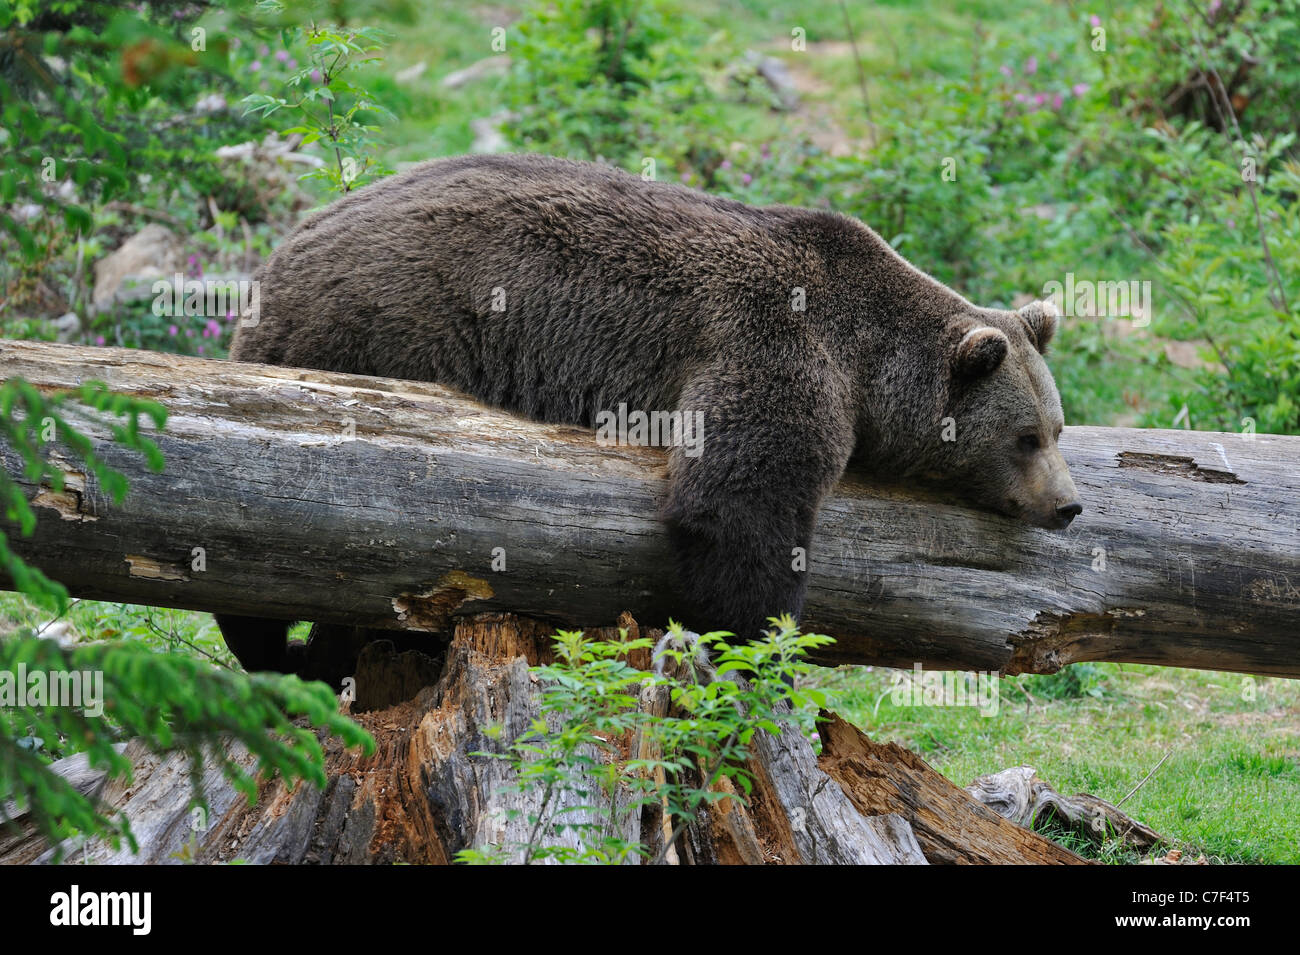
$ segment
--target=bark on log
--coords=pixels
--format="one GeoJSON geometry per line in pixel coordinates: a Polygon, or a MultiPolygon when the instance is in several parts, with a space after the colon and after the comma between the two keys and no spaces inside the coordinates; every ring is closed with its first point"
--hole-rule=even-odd
{"type": "MultiPolygon", "coordinates": [[[[549,658],[551,627],[509,615],[482,615],[458,624],[436,685],[390,707],[353,714],[375,737],[379,749],[367,758],[327,740],[326,789],[301,784],[291,792],[278,780],[265,780],[252,807],[209,767],[204,782],[212,813],[203,821],[187,806],[192,790],[182,756],[160,760],[131,743],[126,752],[137,768],[131,785],[90,779],[109,808],[125,810],[141,847],[137,856],[95,840],[63,845],[71,860],[97,863],[251,862],[256,863],[447,863],[462,849],[525,844],[542,800],[537,788],[519,793],[510,764],[486,755],[524,732],[539,715],[541,688],[527,668],[549,658]]],[[[1080,863],[1078,857],[1029,830],[1005,821],[926,766],[917,756],[873,744],[848,725],[836,720],[829,727],[830,744],[819,761],[808,742],[795,732],[756,735],[749,767],[756,785],[746,805],[727,800],[702,812],[677,843],[679,864],[924,863],[1080,863]]],[[[49,862],[54,850],[32,836],[30,821],[19,816],[17,833],[0,828],[0,863],[49,862]]],[[[649,807],[618,818],[619,835],[643,842],[655,854],[664,841],[662,814],[649,807]]],[[[395,666],[374,643],[363,664],[392,679],[395,666]]],[[[577,845],[575,833],[546,834],[546,844],[577,845]]],[[[618,623],[637,637],[637,623],[625,615],[618,623]]],[[[627,740],[623,753],[639,754],[638,740],[627,740]]],[[[616,804],[626,807],[630,794],[621,788],[616,804]]],[[[613,639],[613,629],[591,633],[594,638],[613,639]]],[[[245,753],[234,754],[247,768],[253,760],[245,753]]],[[[565,795],[556,809],[568,807],[575,797],[565,795]]],[[[506,855],[515,862],[523,855],[517,848],[506,855]]]]}
{"type": "MultiPolygon", "coordinates": [[[[95,483],[72,472],[65,494],[28,487],[43,516],[33,539],[14,539],[18,551],[81,597],[384,628],[446,631],[453,616],[485,610],[515,611],[573,627],[600,624],[629,609],[639,620],[664,622],[673,606],[670,552],[654,513],[664,488],[665,456],[655,448],[599,447],[587,429],[534,423],[489,409],[436,385],[179,357],[147,352],[0,341],[0,372],[52,390],[99,378],[119,392],[160,400],[172,415],[160,442],[168,463],[164,475],[148,474],[138,459],[99,441],[104,457],[130,477],[132,491],[122,506],[110,506],[95,483]],[[206,569],[192,569],[193,549],[202,547],[206,569]],[[493,555],[505,556],[506,571],[493,572],[493,555]]],[[[1077,660],[1112,660],[1300,677],[1300,437],[1068,427],[1060,442],[1087,510],[1065,534],[1034,529],[922,489],[874,486],[850,472],[823,509],[814,543],[805,625],[837,638],[825,661],[1045,673],[1077,660]]]]}

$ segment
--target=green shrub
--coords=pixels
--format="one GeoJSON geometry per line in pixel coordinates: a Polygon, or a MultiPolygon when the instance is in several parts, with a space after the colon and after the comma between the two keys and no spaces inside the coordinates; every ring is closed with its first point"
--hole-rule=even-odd
{"type": "MultiPolygon", "coordinates": [[[[718,679],[698,682],[691,651],[664,648],[661,654],[686,667],[684,679],[662,678],[629,666],[626,654],[653,647],[650,640],[591,641],[578,632],[557,632],[555,663],[532,669],[543,685],[540,716],[531,730],[499,752],[478,754],[508,761],[518,777],[511,790],[540,795],[540,809],[527,819],[531,836],[523,845],[497,845],[461,852],[457,861],[475,863],[548,860],[565,862],[619,864],[634,856],[650,857],[647,846],[621,838],[627,819],[638,817],[645,806],[664,807],[674,827],[669,847],[703,806],[734,797],[715,787],[725,776],[748,795],[752,785],[745,759],[755,731],[777,733],[787,728],[812,734],[816,710],[827,703],[823,691],[798,687],[797,678],[812,669],[803,659],[806,651],[833,642],[825,636],[799,633],[791,618],[772,619],[776,626],[767,639],[739,645],[725,643],[726,634],[712,633],[699,637],[699,645],[711,649],[718,679]],[[641,689],[647,686],[666,686],[676,715],[655,716],[639,708],[641,689]],[[623,758],[617,742],[638,733],[649,738],[660,755],[653,759],[623,758]],[[577,850],[555,840],[563,833],[577,833],[577,850]],[[621,789],[631,798],[619,799],[621,789]]],[[[669,631],[682,641],[682,629],[674,623],[669,631]]]]}
{"type": "MultiPolygon", "coordinates": [[[[712,35],[675,0],[647,3],[636,0],[552,0],[535,3],[512,31],[511,66],[502,89],[503,104],[510,113],[504,129],[520,149],[574,158],[604,159],[622,167],[661,178],[688,175],[691,169],[708,175],[723,159],[722,145],[725,126],[720,107],[728,92],[727,66],[740,58],[725,36],[712,35]],[[645,160],[654,160],[654,169],[647,169],[645,160]]],[[[746,89],[759,90],[751,73],[744,81],[746,89]]]]}

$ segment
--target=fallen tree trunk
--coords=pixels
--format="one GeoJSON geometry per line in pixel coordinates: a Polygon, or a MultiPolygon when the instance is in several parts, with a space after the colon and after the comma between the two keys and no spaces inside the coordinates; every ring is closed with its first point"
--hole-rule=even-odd
{"type": "MultiPolygon", "coordinates": [[[[278,779],[264,781],[251,807],[209,764],[203,776],[210,809],[206,816],[190,809],[191,781],[183,755],[160,760],[133,742],[125,752],[136,768],[130,785],[91,776],[76,756],[56,764],[111,809],[125,811],[140,848],[138,855],[98,840],[64,842],[68,861],[95,863],[247,862],[296,864],[448,863],[463,849],[497,854],[500,861],[523,862],[525,846],[578,848],[578,833],[532,823],[545,804],[541,785],[520,789],[511,764],[483,753],[500,752],[540,717],[541,688],[527,668],[549,660],[551,627],[509,615],[482,615],[458,624],[436,684],[422,689],[412,699],[352,715],[376,737],[377,751],[369,758],[326,741],[326,788],[301,784],[289,792],[278,779]]],[[[745,800],[725,799],[705,807],[666,857],[677,864],[768,864],[1081,863],[1073,853],[995,814],[903,749],[877,746],[848,724],[833,719],[820,760],[805,737],[789,729],[778,736],[757,733],[749,751],[753,793],[745,800]]],[[[646,846],[651,859],[658,855],[668,828],[653,805],[627,812],[631,796],[625,784],[610,797],[594,777],[555,792],[546,812],[552,821],[590,821],[587,809],[569,815],[577,806],[597,807],[611,834],[646,846]]],[[[0,864],[52,861],[54,850],[34,835],[32,820],[20,815],[11,829],[0,829],[0,864]]],[[[380,682],[401,682],[398,671],[429,665],[412,651],[395,660],[387,643],[370,644],[358,666],[358,687],[380,673],[380,682]]],[[[614,753],[645,755],[637,740],[612,740],[614,753]]],[[[641,634],[636,622],[626,615],[618,623],[635,638],[641,634]]],[[[629,663],[644,670],[650,661],[645,650],[629,663]]],[[[247,769],[255,760],[243,751],[232,756],[247,769]]],[[[591,633],[594,639],[615,639],[610,629],[591,633]]]]}
{"type": "MultiPolygon", "coordinates": [[[[639,620],[665,622],[673,604],[672,559],[655,511],[664,490],[665,456],[655,448],[599,447],[587,429],[534,423],[490,409],[438,385],[196,359],[147,352],[0,341],[0,371],[51,391],[96,378],[122,393],[159,400],[172,416],[159,440],[168,468],[158,476],[96,434],[103,457],[130,478],[131,493],[119,507],[70,465],[65,493],[27,486],[42,516],[34,537],[12,539],[18,552],[81,597],[392,629],[447,631],[455,615],[487,610],[515,611],[570,627],[600,624],[629,609],[639,620]]],[[[814,544],[805,625],[837,638],[824,661],[1044,673],[1083,659],[1123,661],[1300,677],[1300,437],[1069,427],[1060,442],[1087,510],[1065,534],[1038,530],[923,490],[871,485],[850,472],[822,511],[814,544]]]]}

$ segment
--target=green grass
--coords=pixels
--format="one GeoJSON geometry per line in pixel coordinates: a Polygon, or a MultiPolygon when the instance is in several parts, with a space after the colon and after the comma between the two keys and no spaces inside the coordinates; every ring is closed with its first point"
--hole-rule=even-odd
{"type": "MultiPolygon", "coordinates": [[[[1064,795],[1087,792],[1117,804],[1169,754],[1162,765],[1122,806],[1125,812],[1155,829],[1190,856],[1221,862],[1300,864],[1300,681],[1135,665],[1080,664],[1054,675],[1002,679],[998,714],[986,718],[970,707],[896,706],[889,697],[893,670],[852,668],[843,675],[852,703],[843,714],[878,741],[893,741],[913,749],[958,786],[968,785],[975,777],[1026,764],[1064,795]]],[[[1071,845],[1106,861],[1133,861],[1133,854],[1112,845],[1100,849],[1081,843],[1071,845]]]]}
{"type": "MultiPolygon", "coordinates": [[[[489,30],[514,22],[531,4],[525,0],[508,0],[482,5],[449,4],[443,0],[418,0],[412,22],[382,24],[393,36],[382,61],[364,74],[375,93],[398,117],[382,129],[390,165],[467,151],[473,139],[469,121],[496,113],[498,79],[492,76],[449,92],[439,84],[446,75],[492,55],[489,30]],[[397,82],[395,75],[419,63],[427,64],[424,73],[414,80],[397,82]]],[[[1037,31],[1058,30],[1073,22],[1068,11],[1056,4],[1031,5],[1008,18],[1003,2],[947,3],[940,0],[901,1],[870,6],[848,5],[873,107],[925,108],[909,87],[923,81],[964,79],[972,64],[972,39],[978,35],[995,44],[1037,31]]],[[[814,77],[823,91],[805,98],[809,108],[828,114],[854,138],[868,135],[854,59],[845,41],[844,22],[838,0],[704,0],[687,5],[689,14],[701,22],[714,41],[729,41],[782,59],[793,71],[814,77]],[[806,31],[807,51],[791,50],[791,30],[797,27],[806,31]]],[[[789,117],[754,105],[732,104],[725,114],[728,131],[755,143],[788,135],[789,117]]]]}
{"type": "Polygon", "coordinates": [[[397,115],[397,123],[384,125],[381,137],[391,145],[384,159],[394,168],[431,158],[468,152],[473,139],[470,120],[494,113],[493,78],[448,92],[439,85],[442,77],[493,54],[490,45],[490,28],[507,24],[494,10],[511,16],[524,6],[518,2],[504,2],[488,6],[434,3],[417,4],[414,22],[385,24],[393,37],[382,62],[362,74],[377,97],[397,115]],[[422,76],[400,83],[395,75],[421,63],[427,64],[422,76]]]}
{"type": "Polygon", "coordinates": [[[238,667],[238,663],[226,648],[211,615],[171,609],[73,599],[66,614],[59,617],[37,606],[20,594],[0,591],[0,638],[18,633],[35,631],[48,638],[80,642],[119,640],[140,641],[161,650],[176,650],[204,657],[223,665],[238,667]]]}
{"type": "MultiPolygon", "coordinates": [[[[164,608],[73,599],[66,614],[58,617],[19,594],[0,591],[0,638],[34,631],[45,637],[82,642],[131,640],[145,643],[160,650],[184,652],[203,657],[223,666],[238,667],[238,662],[227,649],[211,614],[164,608]]],[[[310,627],[307,623],[294,624],[288,635],[293,639],[304,639],[310,627]]]]}

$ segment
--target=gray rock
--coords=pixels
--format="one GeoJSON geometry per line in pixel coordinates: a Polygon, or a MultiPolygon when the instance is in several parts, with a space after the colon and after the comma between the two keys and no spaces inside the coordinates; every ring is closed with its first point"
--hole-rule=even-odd
{"type": "Polygon", "coordinates": [[[100,310],[111,304],[128,276],[148,279],[169,278],[183,269],[183,257],[180,240],[174,233],[161,225],[149,224],[114,251],[94,264],[95,281],[92,297],[93,308],[100,310]]]}

